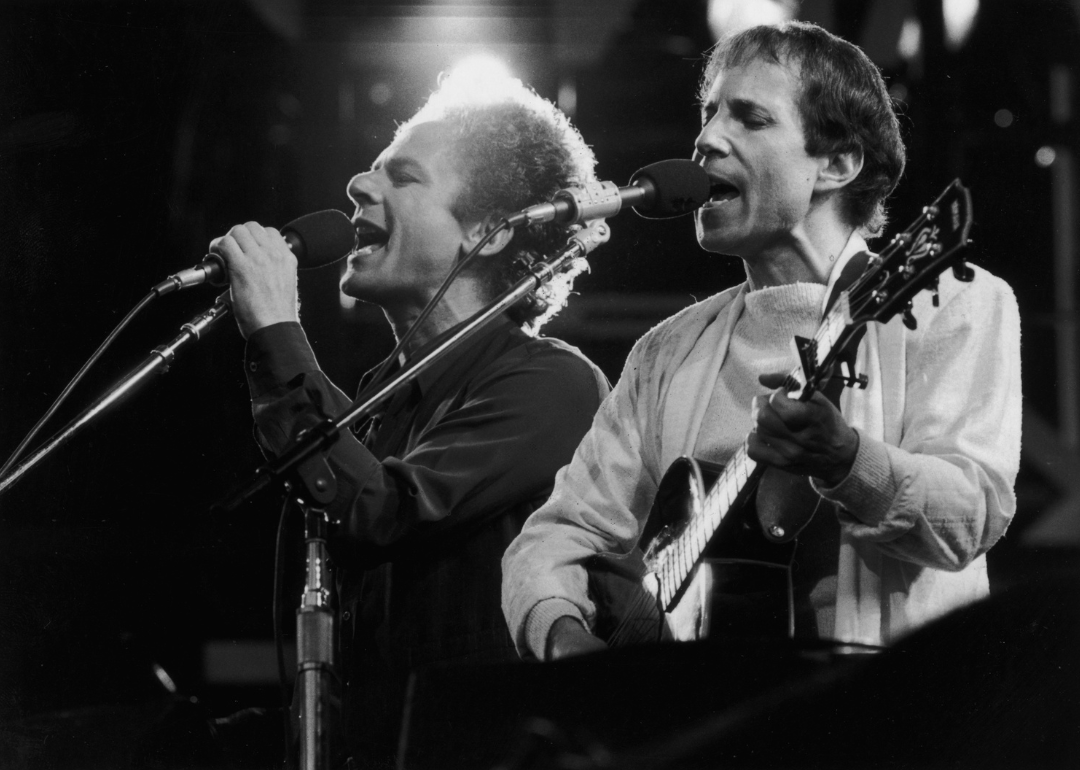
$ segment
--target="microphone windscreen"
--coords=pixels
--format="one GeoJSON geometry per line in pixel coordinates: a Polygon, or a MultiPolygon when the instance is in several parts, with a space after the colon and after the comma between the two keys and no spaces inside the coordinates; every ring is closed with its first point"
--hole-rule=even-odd
{"type": "Polygon", "coordinates": [[[650,184],[655,192],[651,198],[633,207],[636,212],[646,218],[666,218],[678,216],[694,211],[707,201],[711,192],[711,183],[707,174],[701,166],[689,159],[670,159],[651,164],[639,170],[631,177],[630,184],[640,184],[644,182],[650,184]]]}
{"type": "Polygon", "coordinates": [[[353,249],[356,236],[351,220],[341,211],[330,209],[307,214],[289,222],[280,230],[297,258],[299,269],[315,268],[334,263],[343,258],[353,249]]]}

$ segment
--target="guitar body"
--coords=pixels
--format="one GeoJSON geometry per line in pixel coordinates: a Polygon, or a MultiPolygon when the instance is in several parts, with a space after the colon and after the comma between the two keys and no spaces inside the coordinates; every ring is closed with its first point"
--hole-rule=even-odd
{"type": "Polygon", "coordinates": [[[683,586],[666,608],[659,599],[655,571],[661,553],[674,542],[694,518],[702,515],[702,502],[723,467],[684,456],[672,464],[662,480],[638,547],[626,555],[600,553],[588,562],[590,596],[598,608],[594,632],[612,646],[675,639],[683,642],[721,633],[751,635],[790,636],[792,631],[791,569],[798,534],[814,515],[820,500],[804,478],[770,468],[756,483],[745,486],[683,586]],[[766,536],[766,528],[783,530],[785,537],[766,536]]]}

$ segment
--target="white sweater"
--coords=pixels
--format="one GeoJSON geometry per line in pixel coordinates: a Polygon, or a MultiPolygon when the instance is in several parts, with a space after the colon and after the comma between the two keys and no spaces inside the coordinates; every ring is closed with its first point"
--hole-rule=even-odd
{"type": "MultiPolygon", "coordinates": [[[[1021,409],[1018,307],[1006,283],[974,266],[975,281],[961,284],[948,270],[941,278],[939,308],[924,291],[914,301],[917,330],[908,330],[898,317],[883,325],[871,324],[859,349],[856,370],[869,376],[868,389],[844,389],[841,411],[860,435],[859,451],[850,475],[836,487],[817,491],[840,506],[841,540],[837,581],[836,640],[882,645],[950,610],[988,595],[985,553],[1004,532],[1015,510],[1014,483],[1019,464],[1021,409]]],[[[585,558],[600,551],[627,553],[636,543],[662,476],[675,458],[692,453],[747,287],[733,288],[688,308],[645,334],[629,355],[620,381],[601,407],[570,464],[559,472],[552,497],[530,518],[503,558],[503,609],[520,654],[541,657],[551,622],[567,614],[591,623],[596,611],[586,592],[585,558]]],[[[838,276],[845,262],[866,245],[855,235],[832,272],[838,276]]]]}

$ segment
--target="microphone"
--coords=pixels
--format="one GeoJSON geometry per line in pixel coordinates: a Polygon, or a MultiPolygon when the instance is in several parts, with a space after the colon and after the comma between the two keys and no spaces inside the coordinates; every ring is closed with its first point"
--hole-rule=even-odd
{"type": "MultiPolygon", "coordinates": [[[[311,269],[331,264],[343,258],[353,249],[357,235],[348,216],[338,210],[330,209],[307,214],[291,221],[281,229],[281,233],[297,260],[299,269],[311,269]]],[[[205,283],[220,287],[228,284],[228,276],[225,262],[219,255],[210,253],[199,264],[170,276],[153,288],[152,292],[159,296],[205,283]]]]}
{"type": "Polygon", "coordinates": [[[556,193],[550,202],[531,206],[507,218],[510,227],[555,221],[562,223],[583,223],[590,220],[615,216],[628,204],[642,217],[657,219],[676,217],[697,209],[709,199],[711,184],[707,174],[696,162],[686,159],[671,159],[653,163],[635,172],[627,186],[619,188],[612,182],[596,182],[580,187],[565,188],[556,193]]]}

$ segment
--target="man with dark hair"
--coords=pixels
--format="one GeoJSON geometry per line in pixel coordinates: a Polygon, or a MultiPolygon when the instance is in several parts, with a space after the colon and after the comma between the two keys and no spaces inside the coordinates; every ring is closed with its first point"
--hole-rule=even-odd
{"type": "MultiPolygon", "coordinates": [[[[340,652],[348,748],[367,768],[392,764],[408,672],[432,663],[509,660],[517,657],[499,607],[500,557],[528,515],[548,497],[556,470],[568,461],[609,386],[601,372],[571,346],[530,334],[563,303],[568,286],[565,280],[521,301],[400,390],[362,431],[363,441],[344,434],[328,455],[340,489],[329,510],[333,531],[328,545],[337,569],[340,652]]],[[[550,198],[558,189],[592,182],[594,156],[557,108],[514,80],[495,79],[480,92],[450,76],[414,117],[403,125],[369,171],[352,178],[347,191],[357,207],[353,223],[368,245],[351,253],[340,285],[346,294],[382,307],[398,339],[412,326],[450,271],[505,215],[550,198]]],[[[343,412],[350,402],[319,369],[297,319],[296,260],[276,230],[251,223],[235,227],[211,246],[228,262],[235,315],[247,342],[246,363],[258,438],[265,451],[278,454],[300,430],[343,412]]],[[[531,263],[564,246],[572,229],[553,222],[497,234],[482,250],[478,266],[463,270],[415,334],[402,357],[417,358],[523,276],[531,263]]]]}
{"type": "MultiPolygon", "coordinates": [[[[1013,487],[1020,459],[1019,314],[1008,285],[975,266],[971,283],[960,282],[948,271],[940,279],[939,302],[923,291],[913,302],[917,328],[909,330],[900,317],[867,327],[854,368],[869,378],[867,389],[845,389],[836,406],[820,392],[804,403],[789,397],[781,384],[798,362],[790,343],[795,335],[812,338],[843,269],[884,224],[883,204],[902,174],[905,158],[898,126],[882,76],[861,50],[813,25],[795,22],[775,27],[755,27],[723,41],[711,54],[701,90],[702,125],[693,153],[712,179],[712,197],[696,214],[697,237],[704,250],[742,258],[748,280],[665,320],[639,341],[570,465],[561,471],[550,500],[530,518],[504,558],[503,608],[521,654],[547,660],[604,647],[589,631],[597,626],[586,568],[600,552],[630,553],[638,541],[665,470],[683,454],[724,465],[745,444],[750,461],[809,477],[813,489],[836,509],[818,513],[800,537],[793,576],[795,635],[881,645],[988,592],[985,553],[1003,533],[1016,507],[1013,487]]],[[[735,611],[721,621],[735,633],[745,617],[735,611]]],[[[752,621],[754,600],[741,604],[752,621]]]]}

